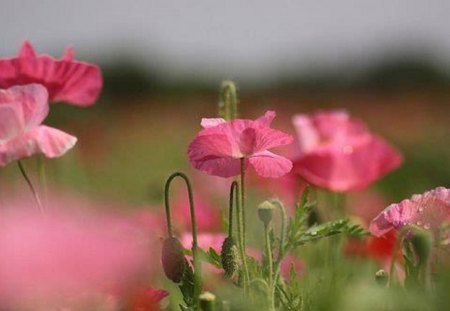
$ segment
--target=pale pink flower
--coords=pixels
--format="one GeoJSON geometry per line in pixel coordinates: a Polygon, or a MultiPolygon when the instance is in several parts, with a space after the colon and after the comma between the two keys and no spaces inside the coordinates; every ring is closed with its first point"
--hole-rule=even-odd
{"type": "Polygon", "coordinates": [[[211,175],[223,177],[232,177],[240,174],[240,162],[243,157],[245,169],[251,165],[259,176],[277,178],[286,174],[292,169],[292,162],[288,159],[268,151],[270,149],[279,146],[290,144],[293,140],[291,136],[287,134],[269,127],[275,116],[275,112],[269,110],[265,115],[255,120],[238,119],[227,121],[220,119],[202,119],[201,125],[205,128],[199,132],[197,136],[190,144],[188,150],[188,156],[191,163],[194,167],[211,175]]]}
{"type": "Polygon", "coordinates": [[[369,228],[371,233],[376,236],[381,236],[393,229],[400,229],[407,225],[414,225],[438,234],[441,225],[450,221],[450,189],[439,187],[438,188],[428,191],[423,194],[415,194],[410,199],[406,199],[396,204],[391,204],[374,219],[372,221],[369,228]]]}
{"type": "Polygon", "coordinates": [[[13,161],[30,156],[34,154],[41,153],[47,157],[52,158],[61,156],[74,146],[77,140],[75,137],[54,128],[42,125],[41,124],[48,114],[49,108],[47,100],[49,95],[43,85],[33,84],[21,86],[15,86],[5,90],[0,90],[0,166],[4,166],[13,161]]]}
{"type": "Polygon", "coordinates": [[[95,65],[75,60],[73,59],[73,50],[68,48],[61,59],[56,59],[48,55],[37,55],[29,42],[25,41],[22,46],[17,57],[0,59],[0,88],[8,88],[15,85],[22,85],[36,83],[44,85],[48,90],[50,101],[62,101],[79,106],[87,106],[93,104],[99,96],[103,84],[101,70],[95,65]]]}
{"type": "Polygon", "coordinates": [[[280,268],[280,272],[281,276],[285,279],[289,279],[289,277],[291,269],[295,269],[294,270],[297,276],[302,276],[305,272],[306,267],[305,262],[301,259],[293,255],[288,255],[281,261],[280,268]]]}
{"type": "Polygon", "coordinates": [[[331,111],[329,112],[320,112],[310,115],[297,115],[293,117],[293,123],[297,131],[300,149],[298,156],[294,162],[294,167],[293,171],[309,182],[320,187],[339,192],[362,190],[386,174],[400,166],[403,160],[400,153],[381,138],[370,132],[362,122],[353,118],[345,111],[331,111]]]}
{"type": "MultiPolygon", "coordinates": [[[[153,252],[157,248],[147,230],[125,215],[117,213],[110,214],[87,212],[84,207],[73,210],[66,209],[62,199],[60,203],[58,211],[49,209],[45,217],[37,213],[30,213],[31,207],[25,204],[2,210],[0,220],[0,277],[0,309],[6,306],[10,306],[9,310],[17,310],[13,306],[36,310],[57,310],[56,306],[61,306],[79,301],[89,301],[97,295],[112,295],[122,300],[122,295],[142,278],[147,278],[154,264],[152,260],[153,252]],[[36,308],[39,304],[47,307],[36,308]]],[[[69,206],[74,204],[68,201],[69,206]]],[[[91,307],[86,309],[96,309],[91,307]]]]}

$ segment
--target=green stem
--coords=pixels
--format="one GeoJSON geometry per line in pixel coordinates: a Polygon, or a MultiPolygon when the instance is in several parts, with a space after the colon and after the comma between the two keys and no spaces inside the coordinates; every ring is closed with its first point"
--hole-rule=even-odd
{"type": "Polygon", "coordinates": [[[171,181],[177,177],[182,178],[185,182],[187,188],[190,208],[192,231],[192,236],[193,240],[192,247],[192,251],[194,266],[194,305],[196,309],[199,309],[199,297],[201,293],[202,284],[201,277],[201,264],[199,255],[198,251],[197,230],[196,220],[195,215],[195,209],[194,204],[192,187],[190,182],[188,178],[185,174],[180,172],[176,172],[171,175],[168,179],[165,186],[165,206],[169,236],[172,237],[173,233],[170,214],[170,206],[169,201],[170,187],[171,181]]]}
{"type": "Polygon", "coordinates": [[[246,227],[245,214],[245,159],[241,157],[240,162],[240,172],[241,170],[240,179],[239,203],[241,218],[241,244],[242,262],[244,273],[244,277],[246,278],[246,282],[250,282],[250,278],[247,264],[246,253],[246,230],[245,225],[246,227]]]}
{"type": "Polygon", "coordinates": [[[39,210],[42,214],[45,214],[45,211],[42,204],[38,194],[35,188],[32,183],[30,178],[29,178],[21,161],[19,160],[17,161],[19,169],[21,173],[29,187],[32,193],[37,206],[39,210]]]}
{"type": "Polygon", "coordinates": [[[404,227],[405,228],[401,229],[399,233],[395,242],[392,255],[391,260],[389,271],[389,277],[387,287],[390,287],[392,283],[395,266],[395,262],[397,257],[397,254],[401,246],[403,239],[405,235],[408,230],[408,228],[404,227]]]}
{"type": "Polygon", "coordinates": [[[43,200],[44,204],[47,204],[48,190],[47,177],[46,170],[45,159],[43,155],[40,155],[37,159],[38,170],[42,194],[43,194],[43,200]]]}
{"type": "MultiPolygon", "coordinates": [[[[235,199],[235,192],[238,191],[237,186],[238,188],[238,183],[235,181],[233,181],[230,188],[229,208],[229,212],[228,231],[228,237],[232,237],[233,233],[233,207],[235,199]]],[[[236,200],[237,202],[238,198],[236,195],[236,200]]]]}
{"type": "Polygon", "coordinates": [[[229,120],[237,118],[237,106],[238,102],[237,95],[237,90],[235,84],[231,81],[227,80],[222,82],[221,90],[220,94],[219,111],[219,115],[225,119],[225,120],[229,120]]]}
{"type": "Polygon", "coordinates": [[[274,310],[273,287],[274,289],[273,278],[273,259],[269,232],[270,232],[268,223],[267,226],[265,223],[264,228],[265,238],[266,256],[268,264],[268,266],[269,272],[268,270],[269,289],[270,289],[268,294],[269,296],[269,304],[271,308],[271,310],[274,310]]]}

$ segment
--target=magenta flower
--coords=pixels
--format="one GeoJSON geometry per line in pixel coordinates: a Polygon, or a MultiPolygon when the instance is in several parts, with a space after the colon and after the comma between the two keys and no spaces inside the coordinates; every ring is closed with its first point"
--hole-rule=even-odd
{"type": "Polygon", "coordinates": [[[372,221],[369,229],[372,234],[378,237],[385,234],[393,229],[400,229],[404,226],[409,225],[414,225],[437,233],[442,224],[450,220],[450,189],[439,187],[435,189],[421,194],[414,195],[409,199],[405,199],[399,203],[390,205],[375,218],[372,221]]]}
{"type": "Polygon", "coordinates": [[[99,95],[102,88],[102,77],[100,69],[95,65],[79,61],[73,59],[73,50],[69,47],[61,59],[56,59],[47,55],[37,55],[29,42],[25,41],[22,46],[17,57],[0,59],[0,88],[8,88],[15,85],[23,85],[35,83],[44,85],[48,91],[50,101],[62,101],[79,106],[87,106],[93,104],[99,95]]]}
{"type": "Polygon", "coordinates": [[[249,165],[254,168],[257,174],[263,177],[270,177],[274,178],[283,176],[292,169],[292,162],[288,159],[268,151],[270,149],[279,146],[290,144],[293,139],[290,135],[270,128],[270,124],[275,116],[275,112],[269,110],[265,115],[255,120],[238,119],[227,121],[220,119],[202,119],[201,125],[205,128],[199,132],[197,136],[191,143],[188,148],[188,156],[191,163],[194,167],[211,175],[223,177],[232,177],[240,174],[240,165],[241,159],[244,159],[244,165],[246,169],[249,165]]]}
{"type": "Polygon", "coordinates": [[[341,192],[356,190],[362,190],[381,177],[400,166],[403,160],[401,154],[381,138],[370,132],[362,122],[352,118],[346,111],[332,111],[328,112],[320,112],[310,115],[297,115],[292,119],[298,134],[300,149],[298,157],[294,162],[294,172],[312,184],[334,191],[341,192]]]}
{"type": "Polygon", "coordinates": [[[13,161],[39,153],[43,153],[47,157],[52,158],[61,156],[74,146],[77,140],[75,137],[54,128],[42,125],[41,124],[46,117],[49,111],[47,90],[43,86],[36,84],[21,86],[15,86],[5,90],[0,90],[0,167],[4,166],[13,161]]]}

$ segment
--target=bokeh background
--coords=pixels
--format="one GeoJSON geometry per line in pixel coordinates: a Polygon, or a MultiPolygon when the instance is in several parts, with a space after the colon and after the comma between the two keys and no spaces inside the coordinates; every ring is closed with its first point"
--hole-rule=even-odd
{"type": "MultiPolygon", "coordinates": [[[[372,130],[386,137],[403,151],[406,160],[402,168],[391,174],[375,186],[389,200],[398,200],[440,185],[450,186],[450,18],[450,3],[444,0],[374,1],[244,1],[157,1],[81,0],[77,1],[27,0],[0,0],[1,57],[15,55],[23,40],[29,39],[39,52],[59,56],[67,46],[74,46],[77,59],[98,63],[104,72],[105,87],[99,102],[90,108],[82,109],[60,104],[53,105],[47,122],[79,137],[78,146],[65,157],[48,163],[49,184],[60,189],[69,189],[100,200],[107,200],[128,208],[161,203],[164,179],[174,170],[186,170],[198,177],[203,175],[191,171],[185,154],[187,146],[199,128],[200,118],[216,116],[219,85],[223,79],[232,79],[238,84],[240,92],[240,111],[242,116],[253,118],[272,108],[278,112],[275,126],[294,133],[289,119],[293,113],[305,113],[320,109],[343,108],[367,122],[372,130]]],[[[25,187],[14,165],[0,171],[0,183],[15,187],[25,187]]],[[[35,166],[34,160],[28,160],[26,165],[35,166]]]]}

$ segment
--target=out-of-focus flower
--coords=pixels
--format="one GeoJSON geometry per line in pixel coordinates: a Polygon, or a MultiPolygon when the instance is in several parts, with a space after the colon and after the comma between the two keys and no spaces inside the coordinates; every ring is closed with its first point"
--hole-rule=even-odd
{"type": "Polygon", "coordinates": [[[4,166],[13,161],[30,156],[37,153],[42,153],[47,157],[52,158],[61,156],[74,146],[77,140],[75,137],[54,128],[42,125],[41,124],[48,114],[49,109],[48,102],[48,94],[46,89],[41,85],[35,84],[20,86],[15,86],[5,90],[0,90],[0,166],[4,166]]]}
{"type": "Polygon", "coordinates": [[[353,118],[345,111],[332,111],[328,112],[320,112],[310,115],[297,115],[293,117],[293,123],[297,131],[300,148],[298,157],[295,159],[293,171],[312,184],[334,191],[343,192],[363,189],[386,174],[400,166],[403,160],[400,153],[381,138],[370,132],[362,122],[353,118]]]}
{"type": "Polygon", "coordinates": [[[160,310],[160,302],[170,294],[166,290],[156,289],[149,287],[139,287],[132,292],[130,297],[129,297],[127,305],[125,310],[136,311],[156,311],[160,310]]]}
{"type": "Polygon", "coordinates": [[[288,159],[268,151],[270,149],[279,146],[290,144],[293,140],[291,136],[283,132],[272,129],[269,127],[275,116],[275,112],[269,110],[265,115],[255,120],[238,119],[227,121],[220,119],[203,119],[201,123],[204,129],[199,132],[197,136],[191,143],[188,148],[188,156],[191,163],[194,167],[211,175],[223,177],[232,177],[240,174],[240,168],[241,158],[245,159],[244,164],[245,168],[252,166],[255,170],[257,174],[263,177],[270,177],[275,178],[283,176],[291,170],[292,166],[292,162],[288,159]]]}
{"type": "MultiPolygon", "coordinates": [[[[215,206],[205,198],[197,195],[194,199],[195,201],[195,212],[197,228],[202,232],[216,232],[222,229],[220,210],[217,206],[215,206]]],[[[174,225],[182,231],[191,230],[191,218],[188,200],[180,194],[176,198],[172,208],[172,216],[174,225]]]]}
{"type": "Polygon", "coordinates": [[[79,106],[87,106],[93,104],[99,96],[103,83],[100,69],[95,65],[79,61],[73,59],[73,50],[68,48],[61,59],[56,59],[47,55],[37,55],[29,42],[25,41],[22,46],[17,57],[0,59],[0,88],[8,88],[15,85],[22,85],[36,83],[44,85],[48,90],[50,101],[62,101],[79,106]]]}
{"type": "Polygon", "coordinates": [[[280,273],[283,278],[288,279],[290,274],[291,269],[294,269],[295,272],[297,276],[298,276],[302,275],[305,271],[305,262],[301,259],[293,255],[287,255],[282,261],[280,265],[280,273]]]}
{"type": "MultiPolygon", "coordinates": [[[[152,250],[155,246],[146,228],[140,227],[138,223],[122,215],[116,214],[95,213],[83,211],[79,208],[75,211],[67,211],[62,202],[58,211],[49,208],[45,217],[36,213],[31,213],[28,205],[2,209],[0,220],[0,274],[0,309],[15,309],[52,310],[64,306],[90,301],[95,297],[112,295],[122,302],[122,293],[151,272],[153,255],[152,250]]],[[[86,309],[96,309],[91,306],[86,309]]]]}
{"type": "Polygon", "coordinates": [[[412,225],[420,227],[426,230],[431,230],[438,238],[440,226],[450,220],[450,189],[442,187],[437,188],[421,194],[415,194],[410,199],[406,199],[398,203],[390,205],[375,218],[373,220],[370,225],[370,232],[376,236],[381,236],[394,229],[400,229],[407,225],[412,225]]]}

